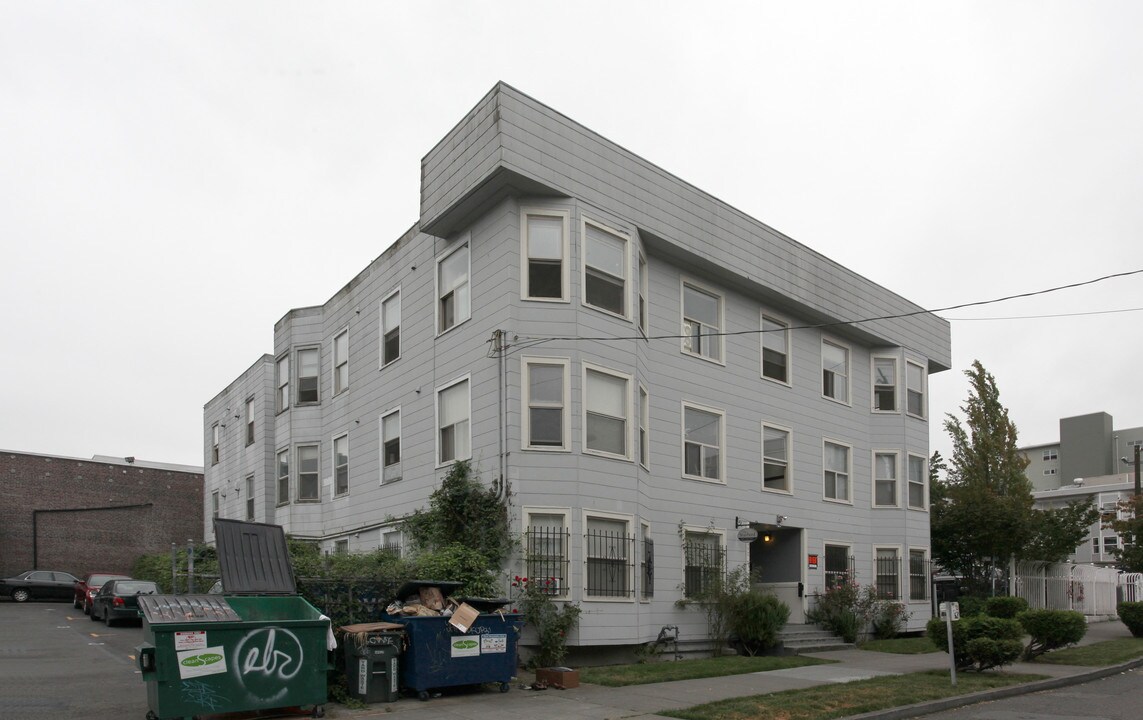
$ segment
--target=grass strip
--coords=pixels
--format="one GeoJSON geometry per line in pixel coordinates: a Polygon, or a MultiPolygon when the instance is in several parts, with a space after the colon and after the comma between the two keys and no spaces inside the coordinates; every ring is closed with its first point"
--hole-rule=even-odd
{"type": "Polygon", "coordinates": [[[777,670],[812,665],[833,663],[829,660],[794,655],[790,656],[762,656],[756,657],[736,656],[638,664],[584,668],[580,670],[582,682],[614,687],[723,676],[777,670]]]}
{"type": "Polygon", "coordinates": [[[1035,659],[1039,663],[1099,667],[1108,666],[1143,657],[1143,638],[1123,638],[1052,651],[1035,659]]]}
{"type": "Polygon", "coordinates": [[[940,651],[927,636],[918,637],[903,637],[899,638],[871,640],[861,644],[857,647],[862,650],[900,654],[916,654],[931,653],[940,651]]]}
{"type": "Polygon", "coordinates": [[[1046,676],[990,672],[957,674],[958,686],[952,687],[947,671],[930,671],[903,675],[886,676],[840,684],[833,684],[767,694],[728,699],[684,709],[661,711],[657,714],[688,720],[824,720],[908,705],[1040,680],[1046,676]]]}

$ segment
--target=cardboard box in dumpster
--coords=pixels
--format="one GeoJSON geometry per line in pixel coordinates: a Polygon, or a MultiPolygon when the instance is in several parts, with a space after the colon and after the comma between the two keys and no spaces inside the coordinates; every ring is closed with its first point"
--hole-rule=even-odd
{"type": "Polygon", "coordinates": [[[469,629],[479,616],[479,612],[474,608],[466,603],[461,603],[453,612],[448,622],[462,632],[467,633],[469,629]]]}

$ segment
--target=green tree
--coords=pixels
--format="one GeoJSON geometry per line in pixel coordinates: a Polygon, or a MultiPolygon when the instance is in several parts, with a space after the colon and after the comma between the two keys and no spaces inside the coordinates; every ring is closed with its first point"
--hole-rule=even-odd
{"type": "Polygon", "coordinates": [[[1126,572],[1143,572],[1143,545],[1137,541],[1143,534],[1143,496],[1134,496],[1126,500],[1119,501],[1118,506],[1121,515],[1126,515],[1124,519],[1113,519],[1105,523],[1105,527],[1114,530],[1121,538],[1120,546],[1116,549],[1115,554],[1120,569],[1126,572]]]}
{"type": "MultiPolygon", "coordinates": [[[[995,378],[977,360],[965,374],[970,380],[970,395],[961,409],[965,418],[964,425],[956,416],[948,415],[944,424],[954,446],[944,480],[934,479],[931,490],[931,533],[934,560],[945,569],[960,575],[981,594],[987,593],[994,570],[1005,568],[1010,559],[1023,560],[1060,561],[1076,549],[1099,514],[1089,504],[1075,503],[1064,508],[1033,510],[1032,486],[1024,471],[1029,461],[1017,449],[1017,430],[1001,401],[995,378]]],[[[935,453],[930,472],[945,463],[935,453]]]]}

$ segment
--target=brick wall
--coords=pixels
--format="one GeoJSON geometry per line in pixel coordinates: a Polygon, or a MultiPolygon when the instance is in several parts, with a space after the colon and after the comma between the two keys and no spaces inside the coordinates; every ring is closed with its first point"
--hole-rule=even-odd
{"type": "Polygon", "coordinates": [[[8,577],[33,568],[64,570],[77,575],[96,570],[129,573],[138,555],[169,551],[171,541],[183,546],[189,538],[201,543],[203,523],[203,474],[142,465],[115,463],[21,453],[0,452],[0,577],[8,577]]]}

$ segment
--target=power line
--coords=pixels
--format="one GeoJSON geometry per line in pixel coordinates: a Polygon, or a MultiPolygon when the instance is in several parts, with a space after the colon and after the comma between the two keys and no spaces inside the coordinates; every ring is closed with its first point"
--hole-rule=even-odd
{"type": "MultiPolygon", "coordinates": [[[[924,309],[903,313],[866,318],[786,327],[772,330],[755,329],[729,332],[705,333],[703,337],[727,337],[760,334],[767,332],[783,332],[845,326],[931,314],[970,307],[994,304],[1011,300],[1036,296],[1089,285],[1109,280],[1143,273],[1143,268],[1107,275],[1089,280],[991,299],[964,303],[931,309],[924,309]]],[[[641,333],[636,335],[626,336],[552,336],[548,337],[538,336],[515,337],[520,347],[513,343],[511,352],[528,347],[555,341],[600,341],[655,340],[683,339],[692,336],[679,334],[659,335],[645,335],[641,333]]]]}
{"type": "Polygon", "coordinates": [[[945,318],[946,320],[960,322],[982,321],[1007,320],[1047,319],[1110,314],[1133,312],[1142,311],[1143,307],[1110,310],[1054,314],[999,317],[963,318],[945,318]]]}

